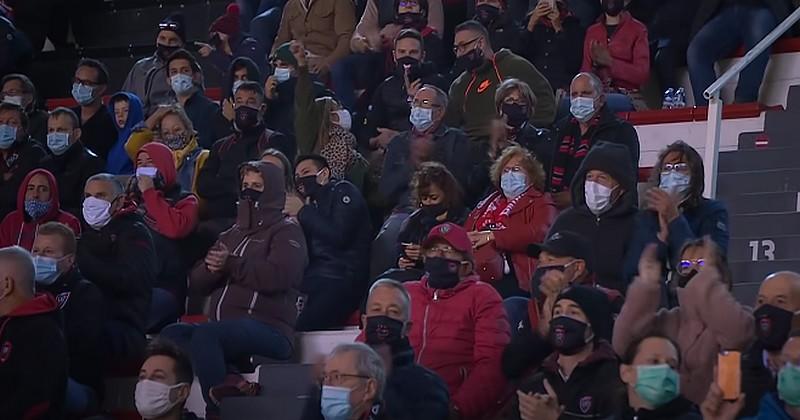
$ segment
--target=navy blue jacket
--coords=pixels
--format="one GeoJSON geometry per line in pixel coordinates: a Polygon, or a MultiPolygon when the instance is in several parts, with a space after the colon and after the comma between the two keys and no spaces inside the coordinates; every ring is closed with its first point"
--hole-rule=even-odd
{"type": "Polygon", "coordinates": [[[745,418],[748,420],[790,420],[793,419],[789,416],[784,407],[784,403],[779,399],[776,393],[768,393],[762,399],[759,408],[758,414],[754,417],[745,418]]]}

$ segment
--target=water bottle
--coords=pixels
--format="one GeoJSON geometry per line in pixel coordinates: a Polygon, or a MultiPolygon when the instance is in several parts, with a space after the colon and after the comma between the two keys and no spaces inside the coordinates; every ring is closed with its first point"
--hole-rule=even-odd
{"type": "Polygon", "coordinates": [[[686,107],[686,99],[685,90],[682,86],[676,90],[674,98],[674,102],[673,106],[676,108],[682,108],[686,107]]]}
{"type": "Polygon", "coordinates": [[[675,107],[675,90],[672,88],[668,88],[664,93],[662,105],[662,109],[671,109],[675,107]]]}

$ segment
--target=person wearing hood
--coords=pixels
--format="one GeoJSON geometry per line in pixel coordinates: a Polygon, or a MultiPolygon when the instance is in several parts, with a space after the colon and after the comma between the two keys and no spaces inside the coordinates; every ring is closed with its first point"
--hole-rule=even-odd
{"type": "Polygon", "coordinates": [[[127,92],[118,92],[111,97],[108,105],[109,111],[113,113],[117,129],[117,138],[110,150],[106,162],[106,172],[115,175],[130,175],[133,171],[133,164],[125,150],[125,144],[136,126],[137,126],[143,121],[144,115],[141,100],[134,94],[127,92]]]}
{"type": "Polygon", "coordinates": [[[0,285],[0,379],[0,396],[0,419],[32,419],[55,420],[64,418],[63,409],[68,370],[68,356],[67,347],[61,330],[57,303],[51,294],[35,294],[34,276],[35,272],[33,260],[28,251],[16,246],[0,249],[0,272],[4,273],[0,285]]]}
{"type": "Polygon", "coordinates": [[[31,251],[34,257],[35,279],[37,288],[54,296],[64,320],[63,332],[67,343],[69,358],[69,379],[65,408],[67,412],[78,414],[90,412],[99,402],[99,396],[103,395],[103,365],[96,362],[102,359],[104,344],[102,340],[102,327],[104,323],[106,310],[103,296],[98,287],[84,278],[76,264],[77,238],[72,229],[58,222],[49,222],[39,227],[31,251]]]}
{"type": "Polygon", "coordinates": [[[593,287],[578,285],[563,290],[554,302],[547,340],[554,352],[544,361],[539,372],[522,381],[513,399],[513,413],[506,419],[560,419],[569,420],[589,418],[606,418],[621,409],[624,385],[620,380],[620,369],[617,356],[609,343],[614,327],[611,305],[605,293],[593,287]]]}
{"type": "Polygon", "coordinates": [[[725,274],[724,263],[712,243],[708,242],[694,249],[688,262],[699,271],[683,286],[677,289],[678,306],[671,309],[661,307],[663,281],[661,264],[657,257],[655,244],[648,245],[642,256],[639,269],[639,275],[629,287],[625,303],[616,322],[613,340],[614,349],[620,354],[624,354],[632,343],[651,331],[658,331],[676,342],[681,350],[681,359],[685,361],[680,368],[682,395],[698,404],[702,403],[705,393],[712,382],[712,373],[719,352],[723,350],[745,351],[755,335],[755,323],[750,309],[741,305],[731,293],[730,278],[725,274]]]}
{"type": "Polygon", "coordinates": [[[293,139],[279,132],[268,129],[264,126],[263,119],[266,108],[264,101],[264,94],[260,83],[248,81],[241,84],[235,93],[235,132],[229,136],[215,142],[204,165],[198,174],[197,189],[199,197],[205,200],[206,220],[212,221],[215,226],[209,228],[215,237],[233,224],[236,214],[236,202],[239,195],[236,185],[239,177],[239,165],[247,161],[258,160],[263,152],[269,148],[276,148],[292,160],[296,154],[296,147],[293,139]]]}
{"type": "Polygon", "coordinates": [[[226,8],[225,13],[213,21],[208,30],[208,43],[194,43],[199,46],[198,54],[202,57],[209,59],[219,74],[225,76],[232,61],[237,58],[249,58],[250,60],[263,62],[263,58],[267,50],[263,50],[257,39],[241,31],[240,26],[240,9],[236,3],[230,3],[226,8]]]}
{"type": "Polygon", "coordinates": [[[157,273],[157,260],[150,232],[136,211],[135,204],[125,200],[124,188],[120,181],[111,174],[102,173],[90,177],[84,188],[84,198],[82,212],[83,220],[86,224],[79,239],[76,260],[81,273],[101,290],[108,312],[107,318],[103,326],[103,341],[106,345],[103,362],[116,362],[138,360],[145,346],[145,334],[152,289],[157,273]]]}
{"type": "Polygon", "coordinates": [[[35,169],[28,173],[20,186],[17,197],[17,210],[7,215],[0,224],[0,247],[16,245],[30,251],[40,225],[53,221],[65,224],[78,236],[81,231],[80,222],[76,217],[60,209],[59,190],[55,178],[52,173],[44,169],[35,169]]]}
{"type": "Polygon", "coordinates": [[[619,374],[627,389],[627,402],[623,408],[607,420],[686,420],[717,419],[717,417],[702,417],[696,405],[681,395],[679,370],[683,362],[680,349],[676,343],[669,338],[655,334],[650,334],[632,344],[622,357],[619,374]]]}
{"type": "Polygon", "coordinates": [[[295,181],[299,194],[287,195],[284,213],[297,219],[305,234],[310,247],[308,268],[305,272],[302,291],[308,296],[304,308],[298,319],[297,328],[301,331],[311,331],[341,327],[353,312],[357,310],[363,299],[367,290],[370,243],[372,236],[367,205],[359,190],[351,182],[335,178],[326,160],[318,155],[306,155],[298,157],[295,169],[295,181]]]}
{"type": "MultiPolygon", "coordinates": [[[[717,200],[704,198],[704,164],[699,153],[682,140],[671,144],[661,151],[652,172],[649,189],[646,193],[646,208],[639,211],[634,235],[631,240],[630,250],[643,250],[648,243],[656,243],[658,247],[658,257],[666,268],[680,269],[681,250],[686,243],[709,235],[723,255],[727,254],[728,245],[730,238],[728,212],[724,203],[717,200]]],[[[631,279],[635,276],[640,254],[633,251],[625,261],[626,278],[631,279]]]]}
{"type": "MultiPolygon", "coordinates": [[[[220,105],[220,114],[217,120],[217,127],[218,133],[224,133],[228,135],[233,132],[233,124],[235,117],[235,113],[234,109],[235,99],[234,93],[242,83],[249,81],[260,82],[263,80],[258,65],[251,59],[247,57],[238,57],[232,60],[223,78],[222,86],[223,96],[220,105]]],[[[276,130],[285,133],[283,130],[278,129],[276,130]]],[[[289,122],[288,126],[293,125],[289,122]]]]}
{"type": "Polygon", "coordinates": [[[594,146],[582,161],[581,165],[575,174],[571,189],[572,199],[572,206],[564,211],[557,217],[550,230],[550,234],[564,230],[570,230],[588,239],[591,243],[597,284],[624,293],[628,283],[624,277],[623,264],[629,252],[634,252],[629,245],[634,233],[637,208],[637,180],[631,169],[628,149],[622,145],[602,142],[594,146]]]}
{"type": "Polygon", "coordinates": [[[570,87],[570,115],[557,122],[552,131],[552,138],[554,142],[554,149],[548,187],[559,209],[564,209],[571,205],[570,185],[577,179],[576,174],[588,152],[598,143],[602,141],[624,145],[630,157],[627,161],[630,173],[626,178],[630,176],[634,179],[634,188],[638,173],[640,146],[637,132],[631,124],[618,118],[606,104],[607,96],[604,92],[602,82],[592,73],[580,73],[572,79],[570,87]]]}
{"type": "Polygon", "coordinates": [[[64,107],[60,107],[51,111],[48,121],[47,147],[51,153],[42,159],[41,165],[55,176],[57,182],[61,207],[65,211],[77,217],[81,216],[82,189],[87,179],[93,175],[103,172],[105,168],[105,162],[91,150],[84,146],[81,140],[83,131],[80,127],[78,115],[73,111],[64,107]]]}
{"type": "Polygon", "coordinates": [[[12,73],[4,76],[0,81],[0,102],[9,103],[21,107],[27,118],[28,124],[27,132],[30,137],[42,144],[46,142],[47,124],[47,111],[42,108],[38,101],[38,96],[36,88],[32,81],[25,74],[12,73]]]}
{"type": "Polygon", "coordinates": [[[71,95],[79,105],[71,110],[80,117],[80,123],[77,127],[81,129],[81,141],[84,146],[105,160],[114,144],[112,140],[118,134],[113,115],[103,103],[103,97],[106,93],[109,81],[109,75],[108,70],[102,62],[84,57],[77,65],[73,79],[71,95]]]}
{"type": "Polygon", "coordinates": [[[451,418],[475,419],[498,412],[500,402],[507,394],[507,383],[501,371],[501,353],[510,340],[510,330],[500,296],[492,286],[480,281],[474,270],[474,258],[472,245],[466,231],[460,226],[450,223],[443,223],[433,228],[421,246],[426,274],[418,281],[404,283],[411,298],[411,325],[408,337],[416,356],[416,363],[437,373],[447,384],[451,397],[451,418]]]}
{"type": "Polygon", "coordinates": [[[287,361],[293,354],[295,325],[304,270],[308,264],[306,241],[301,227],[282,214],[286,198],[282,169],[274,165],[258,161],[244,163],[239,170],[239,197],[236,222],[233,227],[220,235],[203,260],[197,262],[189,276],[189,292],[194,295],[210,296],[209,314],[210,322],[198,325],[176,324],[166,327],[161,335],[174,341],[189,353],[205,399],[207,416],[219,415],[219,403],[223,396],[241,395],[256,390],[257,386],[249,385],[239,376],[226,378],[226,362],[256,355],[287,361]]]}
{"type": "Polygon", "coordinates": [[[45,153],[41,146],[28,136],[29,120],[22,107],[6,102],[0,102],[0,217],[4,217],[18,208],[17,198],[19,190],[26,176],[32,169],[40,167],[41,161],[45,153]]]}
{"type": "Polygon", "coordinates": [[[495,92],[504,79],[515,78],[527,83],[537,97],[538,105],[531,120],[535,126],[544,127],[551,125],[556,115],[555,99],[552,87],[547,80],[530,62],[506,49],[494,52],[486,29],[480,22],[468,21],[456,26],[454,50],[457,57],[456,68],[463,71],[451,85],[449,95],[450,99],[445,118],[446,123],[453,127],[462,127],[472,141],[488,142],[490,133],[491,122],[495,115],[495,92]]]}
{"type": "Polygon", "coordinates": [[[520,30],[514,16],[510,15],[511,11],[506,0],[477,0],[475,3],[475,16],[472,18],[484,26],[489,34],[489,42],[495,52],[505,49],[511,49],[515,51],[519,42],[520,30]]]}
{"type": "Polygon", "coordinates": [[[142,147],[152,142],[160,143],[168,147],[171,151],[177,172],[176,177],[176,182],[185,191],[191,192],[197,195],[197,184],[198,176],[208,157],[209,151],[199,146],[197,134],[191,121],[182,107],[174,104],[159,106],[145,122],[144,127],[134,130],[125,145],[125,150],[130,159],[134,162],[142,147]]]}
{"type": "Polygon", "coordinates": [[[218,118],[220,111],[219,105],[205,96],[203,89],[203,74],[200,66],[193,55],[185,50],[181,49],[173,53],[166,61],[167,75],[175,100],[185,111],[196,130],[200,147],[210,148],[216,140],[225,135],[217,132],[218,118]]]}
{"type": "Polygon", "coordinates": [[[156,41],[156,51],[152,56],[141,59],[134,64],[127,76],[121,90],[132,93],[142,99],[144,115],[149,115],[158,105],[170,103],[171,89],[167,73],[166,62],[170,55],[185,45],[187,41],[185,20],[183,15],[179,13],[173,13],[165,18],[159,23],[156,41]]]}
{"type": "Polygon", "coordinates": [[[144,145],[137,154],[135,175],[128,186],[128,198],[138,204],[138,210],[141,214],[151,233],[158,263],[158,271],[151,301],[147,331],[156,333],[164,326],[177,320],[183,311],[186,293],[186,284],[185,279],[189,269],[185,261],[182,244],[189,246],[184,240],[195,230],[199,215],[199,204],[197,198],[191,193],[187,192],[178,184],[172,151],[164,144],[154,142],[144,145]]]}

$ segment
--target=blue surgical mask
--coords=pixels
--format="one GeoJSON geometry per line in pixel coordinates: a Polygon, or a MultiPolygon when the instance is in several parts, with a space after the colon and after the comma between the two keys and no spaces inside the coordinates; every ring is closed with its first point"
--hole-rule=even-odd
{"type": "Polygon", "coordinates": [[[69,133],[63,132],[53,132],[47,134],[47,145],[48,147],[54,155],[59,156],[66,152],[70,148],[69,137],[70,137],[69,133]]]}
{"type": "Polygon", "coordinates": [[[580,97],[576,97],[571,99],[570,104],[570,111],[573,116],[580,122],[586,122],[590,120],[595,113],[594,102],[594,98],[580,97]]]}
{"type": "Polygon", "coordinates": [[[17,134],[17,130],[16,128],[6,124],[0,124],[0,149],[7,149],[11,147],[16,140],[17,134]]]}
{"type": "Polygon", "coordinates": [[[322,389],[321,404],[321,413],[325,420],[344,420],[349,419],[352,410],[349,399],[351,391],[349,388],[324,385],[322,389]]]}
{"type": "Polygon", "coordinates": [[[57,265],[60,260],[43,256],[34,256],[33,259],[35,270],[35,282],[44,285],[49,285],[55,282],[59,275],[57,265]]]}
{"type": "Polygon", "coordinates": [[[94,99],[93,95],[94,91],[94,88],[90,86],[84,85],[80,83],[73,83],[72,90],[72,95],[73,97],[79,105],[84,106],[89,105],[94,99]]]}
{"type": "Polygon", "coordinates": [[[526,174],[520,171],[508,171],[510,172],[503,173],[501,177],[501,188],[505,197],[508,199],[512,199],[518,196],[524,192],[528,186],[527,183],[527,178],[526,174]]]}
{"type": "Polygon", "coordinates": [[[637,376],[636,383],[634,387],[638,396],[647,403],[655,408],[662,406],[678,397],[680,393],[680,378],[678,373],[667,364],[657,364],[655,365],[640,365],[636,367],[637,376]]]}
{"type": "Polygon", "coordinates": [[[170,78],[170,82],[172,89],[176,94],[181,95],[188,93],[193,87],[193,81],[191,75],[181,74],[176,74],[170,78]]]}
{"type": "Polygon", "coordinates": [[[286,81],[290,79],[291,77],[291,69],[287,68],[284,68],[276,67],[273,74],[278,83],[281,83],[286,81]]]}
{"type": "Polygon", "coordinates": [[[409,121],[414,127],[418,131],[423,132],[430,128],[433,124],[432,115],[432,109],[428,109],[419,107],[412,107],[409,117],[409,121]]]}
{"type": "Polygon", "coordinates": [[[691,176],[673,170],[671,171],[666,171],[661,173],[660,178],[659,188],[674,196],[684,198],[690,186],[691,176]]]}
{"type": "Polygon", "coordinates": [[[779,398],[788,405],[794,407],[800,406],[800,367],[791,363],[787,363],[784,367],[781,368],[778,374],[778,378],[777,387],[779,398]]]}
{"type": "Polygon", "coordinates": [[[25,212],[34,220],[38,219],[48,213],[51,207],[51,203],[32,199],[27,199],[24,203],[25,212]]]}

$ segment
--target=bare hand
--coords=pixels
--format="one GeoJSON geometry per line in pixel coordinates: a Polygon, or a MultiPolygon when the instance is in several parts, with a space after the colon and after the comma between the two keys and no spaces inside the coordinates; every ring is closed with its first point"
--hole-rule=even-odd
{"type": "Polygon", "coordinates": [[[477,249],[493,241],[494,237],[493,232],[487,231],[471,231],[473,232],[468,232],[468,236],[472,244],[473,248],[477,249]]]}
{"type": "Polygon", "coordinates": [[[221,242],[217,242],[217,244],[209,250],[205,258],[205,263],[208,270],[215,273],[221,271],[224,267],[230,254],[229,250],[225,244],[221,242]]]}
{"type": "Polygon", "coordinates": [[[657,258],[657,245],[650,243],[644,250],[640,259],[639,266],[639,279],[648,283],[648,284],[659,285],[661,281],[662,269],[662,264],[657,258]]]}
{"type": "Polygon", "coordinates": [[[387,128],[379,128],[376,130],[380,133],[376,136],[370,139],[370,146],[375,149],[383,149],[387,148],[392,139],[397,136],[398,132],[387,128]]]}
{"type": "Polygon", "coordinates": [[[320,75],[326,75],[330,70],[329,65],[320,58],[310,60],[310,71],[315,74],[320,75]]]}
{"type": "Polygon", "coordinates": [[[571,196],[571,192],[567,190],[568,191],[564,191],[556,193],[552,193],[551,196],[555,204],[558,209],[564,209],[569,207],[572,205],[571,196]]]}
{"type": "Polygon", "coordinates": [[[405,257],[412,261],[418,261],[421,257],[421,246],[418,244],[407,244],[404,248],[405,257]]]}
{"type": "Polygon", "coordinates": [[[556,269],[546,271],[541,280],[541,284],[539,285],[539,289],[547,298],[556,298],[561,292],[564,289],[569,285],[565,279],[564,273],[556,269]]]}
{"type": "Polygon", "coordinates": [[[679,217],[680,213],[678,209],[678,204],[676,198],[671,196],[670,194],[659,188],[653,187],[646,192],[646,197],[647,207],[649,210],[656,211],[660,216],[664,218],[666,223],[670,223],[679,217]]]}
{"type": "Polygon", "coordinates": [[[546,295],[540,311],[538,319],[537,329],[541,337],[547,337],[549,332],[550,324],[552,318],[552,314],[554,305],[555,296],[546,295]]]}
{"type": "Polygon", "coordinates": [[[270,75],[267,79],[265,83],[264,93],[266,98],[273,101],[276,97],[276,89],[278,84],[277,80],[274,75],[270,75]]]}
{"type": "Polygon", "coordinates": [[[507,116],[504,115],[500,117],[495,118],[491,121],[490,132],[490,145],[491,149],[495,154],[499,154],[502,145],[504,145],[508,137],[508,133],[507,116]]]}
{"type": "Polygon", "coordinates": [[[607,47],[602,46],[599,42],[595,40],[591,43],[590,47],[591,51],[591,56],[593,61],[596,66],[607,67],[611,66],[613,61],[609,51],[607,47]]]}
{"type": "Polygon", "coordinates": [[[235,117],[234,105],[230,98],[225,98],[222,102],[222,114],[225,119],[229,121],[233,121],[235,117]]]}
{"type": "Polygon", "coordinates": [[[297,62],[297,67],[307,67],[306,55],[306,51],[302,43],[295,41],[291,41],[289,49],[292,54],[297,62]]]}
{"type": "Polygon", "coordinates": [[[154,182],[153,178],[148,176],[142,175],[136,175],[137,184],[139,191],[143,193],[148,190],[154,188],[154,182]]]}
{"type": "Polygon", "coordinates": [[[552,7],[548,1],[540,0],[530,15],[527,27],[528,31],[532,32],[538,20],[545,16],[548,16],[552,11],[552,7]]]}
{"type": "Polygon", "coordinates": [[[208,44],[199,42],[195,42],[195,44],[199,47],[198,49],[198,53],[201,57],[206,58],[211,55],[211,54],[215,49],[214,47],[208,44]]]}
{"type": "Polygon", "coordinates": [[[402,257],[400,257],[398,261],[398,268],[402,269],[406,269],[413,268],[417,265],[415,262],[409,259],[402,257]]]}
{"type": "Polygon", "coordinates": [[[285,214],[291,217],[297,217],[299,212],[305,205],[302,199],[298,196],[294,194],[286,195],[286,199],[284,211],[285,214]]]}
{"type": "Polygon", "coordinates": [[[352,45],[354,53],[363,53],[367,52],[370,48],[369,42],[367,38],[362,36],[358,36],[353,39],[352,45]]]}
{"type": "Polygon", "coordinates": [[[380,31],[381,47],[386,49],[390,48],[394,40],[400,31],[402,29],[400,25],[394,24],[386,24],[380,31]]]}
{"type": "Polygon", "coordinates": [[[233,56],[233,53],[230,46],[229,35],[228,35],[224,33],[218,33],[220,41],[220,43],[224,53],[229,56],[233,56]]]}
{"type": "Polygon", "coordinates": [[[560,405],[557,396],[547,380],[545,378],[544,385],[547,394],[538,394],[530,395],[517,391],[518,396],[520,399],[520,412],[522,420],[557,420],[565,408],[560,405]],[[525,411],[523,414],[523,396],[527,397],[524,407],[525,411]]]}
{"type": "Polygon", "coordinates": [[[156,109],[145,122],[146,127],[151,130],[155,130],[159,124],[164,115],[169,111],[169,107],[164,107],[159,106],[156,109]]]}
{"type": "Polygon", "coordinates": [[[705,399],[700,407],[701,412],[704,420],[733,420],[737,418],[739,413],[744,406],[745,398],[745,394],[740,394],[736,400],[732,401],[724,400],[722,392],[715,380],[711,385],[705,399]]]}

